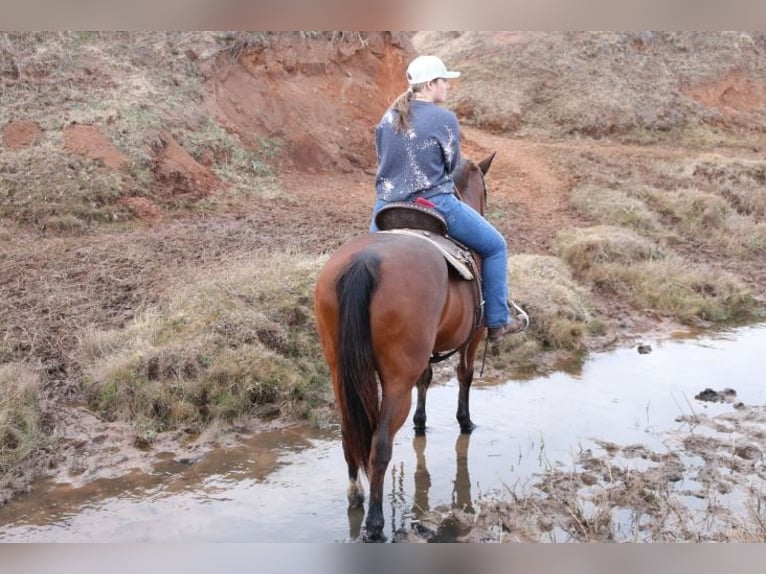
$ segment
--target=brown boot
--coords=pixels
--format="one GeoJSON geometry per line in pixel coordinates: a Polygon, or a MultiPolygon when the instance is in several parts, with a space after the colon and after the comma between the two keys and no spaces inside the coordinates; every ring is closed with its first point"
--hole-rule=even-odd
{"type": "Polygon", "coordinates": [[[503,338],[506,335],[518,333],[524,330],[527,326],[525,322],[516,317],[512,317],[510,322],[503,326],[488,328],[487,336],[490,342],[496,342],[503,338]]]}

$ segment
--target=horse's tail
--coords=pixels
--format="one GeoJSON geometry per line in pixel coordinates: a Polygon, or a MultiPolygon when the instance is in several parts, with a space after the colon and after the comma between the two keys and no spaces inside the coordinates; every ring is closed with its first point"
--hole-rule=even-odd
{"type": "Polygon", "coordinates": [[[378,426],[379,416],[378,404],[379,400],[376,376],[376,365],[372,345],[370,317],[370,302],[379,282],[380,258],[375,254],[363,251],[355,257],[339,278],[336,289],[339,305],[338,362],[338,397],[348,462],[366,473],[371,451],[373,434],[378,426]]]}

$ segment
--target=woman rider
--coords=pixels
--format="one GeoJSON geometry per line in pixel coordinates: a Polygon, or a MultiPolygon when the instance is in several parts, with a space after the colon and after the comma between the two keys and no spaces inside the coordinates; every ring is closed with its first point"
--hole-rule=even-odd
{"type": "Polygon", "coordinates": [[[473,250],[482,258],[482,286],[485,303],[485,322],[488,328],[488,338],[494,342],[506,335],[524,330],[528,323],[513,316],[509,308],[509,289],[507,283],[507,247],[505,239],[482,215],[458,199],[450,175],[460,161],[460,129],[455,113],[439,105],[446,101],[450,79],[458,77],[461,73],[447,70],[441,59],[431,55],[423,55],[414,59],[407,68],[408,90],[399,96],[383,116],[376,129],[377,172],[375,181],[377,198],[373,211],[373,220],[369,231],[377,231],[374,221],[376,213],[389,202],[414,201],[418,198],[428,199],[446,220],[449,235],[473,250]]]}

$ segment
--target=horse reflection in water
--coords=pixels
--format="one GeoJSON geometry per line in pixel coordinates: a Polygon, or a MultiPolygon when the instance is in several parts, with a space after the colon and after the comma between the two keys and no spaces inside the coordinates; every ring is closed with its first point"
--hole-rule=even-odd
{"type": "MultiPolygon", "coordinates": [[[[317,329],[332,378],[334,393],[341,416],[342,440],[349,478],[348,500],[354,516],[359,514],[352,509],[363,506],[364,492],[359,475],[360,470],[369,477],[370,497],[365,526],[366,540],[383,540],[383,482],[392,454],[394,436],[405,421],[410,410],[412,389],[417,386],[418,400],[413,421],[418,432],[426,429],[425,396],[432,377],[431,361],[458,352],[457,375],[459,383],[457,418],[462,433],[470,433],[474,428],[469,409],[469,392],[473,377],[474,361],[483,333],[479,287],[475,281],[467,280],[449,266],[439,248],[422,238],[399,234],[371,233],[351,239],[330,258],[318,276],[314,294],[314,308],[317,329]]],[[[484,178],[494,157],[494,153],[477,163],[463,160],[453,175],[459,197],[478,212],[483,214],[488,194],[484,178]]]]}
{"type": "MultiPolygon", "coordinates": [[[[405,484],[408,478],[403,465],[393,473],[392,490],[389,496],[392,517],[391,532],[393,537],[398,528],[404,529],[408,527],[408,518],[411,522],[413,529],[431,540],[450,539],[450,533],[424,531],[419,525],[420,519],[425,517],[432,510],[429,501],[430,490],[432,485],[431,476],[426,463],[426,450],[427,440],[425,434],[418,433],[414,436],[412,444],[416,457],[416,464],[413,476],[413,492],[412,503],[408,510],[405,502],[409,498],[405,491],[405,484]],[[398,523],[396,518],[398,513],[400,517],[398,523]]],[[[471,484],[468,466],[468,451],[471,434],[459,434],[455,443],[455,451],[456,469],[452,487],[450,508],[472,514],[475,512],[471,491],[471,484]]],[[[360,538],[364,514],[362,508],[349,508],[349,538],[353,540],[360,538]]]]}
{"type": "MultiPolygon", "coordinates": [[[[455,442],[456,472],[453,483],[451,508],[460,510],[470,513],[474,512],[471,490],[470,478],[467,463],[470,434],[460,434],[455,442]]],[[[412,507],[412,516],[417,519],[431,510],[429,502],[429,492],[431,485],[431,479],[426,463],[425,451],[426,447],[426,434],[417,434],[412,441],[416,456],[417,465],[414,474],[414,499],[412,507]]]]}

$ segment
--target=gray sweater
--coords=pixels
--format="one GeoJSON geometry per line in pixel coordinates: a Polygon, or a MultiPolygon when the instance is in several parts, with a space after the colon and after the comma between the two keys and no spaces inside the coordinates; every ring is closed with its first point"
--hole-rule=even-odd
{"type": "Polygon", "coordinates": [[[460,134],[458,121],[454,113],[436,104],[414,100],[410,104],[410,130],[396,133],[393,122],[397,113],[390,108],[384,115],[376,128],[376,147],[378,166],[375,183],[377,198],[386,201],[405,201],[420,197],[428,198],[440,194],[453,193],[454,185],[449,176],[460,160],[460,134]]]}

